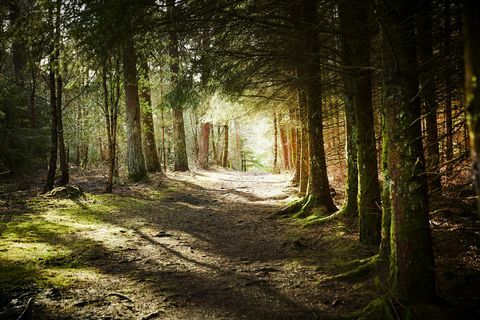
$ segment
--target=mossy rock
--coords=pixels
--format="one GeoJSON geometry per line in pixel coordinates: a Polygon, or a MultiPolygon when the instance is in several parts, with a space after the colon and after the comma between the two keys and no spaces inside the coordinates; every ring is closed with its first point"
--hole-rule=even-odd
{"type": "Polygon", "coordinates": [[[84,196],[84,193],[81,187],[72,185],[67,185],[65,186],[57,187],[45,194],[46,197],[57,198],[77,199],[84,196]]]}

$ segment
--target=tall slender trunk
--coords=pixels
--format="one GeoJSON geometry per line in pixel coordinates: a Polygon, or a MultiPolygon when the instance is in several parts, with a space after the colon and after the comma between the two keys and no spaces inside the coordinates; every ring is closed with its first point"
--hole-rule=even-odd
{"type": "Polygon", "coordinates": [[[299,135],[298,124],[299,120],[297,114],[298,114],[297,109],[299,108],[290,108],[290,119],[294,124],[291,128],[291,152],[292,156],[291,158],[292,162],[292,166],[294,166],[294,171],[292,181],[292,186],[298,186],[300,179],[300,162],[301,156],[300,158],[301,145],[299,139],[299,135]]]}
{"type": "Polygon", "coordinates": [[[217,164],[218,164],[217,158],[218,158],[216,145],[215,134],[214,125],[212,124],[210,125],[211,131],[211,137],[213,157],[213,161],[217,164]]]}
{"type": "Polygon", "coordinates": [[[51,120],[51,136],[50,157],[47,176],[44,191],[45,192],[52,190],[54,185],[57,165],[58,144],[57,117],[57,104],[56,87],[55,72],[53,64],[53,54],[52,56],[49,68],[49,82],[50,98],[51,120]]]}
{"type": "Polygon", "coordinates": [[[152,103],[149,76],[149,67],[147,62],[143,61],[141,65],[144,82],[141,91],[141,95],[144,105],[141,109],[142,115],[143,143],[143,149],[145,157],[145,164],[147,172],[153,173],[161,171],[160,163],[157,152],[152,107],[152,103]]]}
{"type": "MultiPolygon", "coordinates": [[[[173,129],[173,133],[174,155],[175,159],[174,164],[174,171],[189,171],[188,162],[188,158],[186,148],[185,128],[184,124],[183,107],[176,101],[172,101],[173,129]]],[[[179,67],[178,35],[175,29],[176,21],[176,15],[175,0],[167,0],[167,6],[170,18],[169,43],[169,54],[171,61],[170,65],[171,79],[171,83],[174,87],[179,85],[178,81],[179,67]]]]}
{"type": "Polygon", "coordinates": [[[421,98],[423,101],[426,127],[425,150],[427,172],[427,176],[429,184],[429,188],[431,192],[441,192],[441,178],[439,165],[440,161],[439,156],[438,131],[437,124],[437,115],[435,87],[435,77],[432,71],[433,67],[432,25],[432,13],[431,0],[422,0],[420,3],[419,12],[417,16],[417,25],[418,31],[417,35],[419,68],[419,78],[421,89],[421,98]]]}
{"type": "Polygon", "coordinates": [[[224,142],[222,160],[222,165],[225,169],[228,165],[228,157],[229,139],[229,128],[228,124],[225,124],[224,127],[224,142]]]}
{"type": "Polygon", "coordinates": [[[452,93],[453,87],[452,83],[451,68],[451,23],[450,4],[450,0],[445,0],[444,23],[444,44],[445,66],[444,76],[445,84],[445,96],[444,100],[445,104],[444,114],[445,120],[445,155],[447,163],[447,167],[446,168],[447,174],[451,174],[452,169],[453,169],[451,161],[453,158],[453,132],[452,109],[452,93]]]}
{"type": "Polygon", "coordinates": [[[415,35],[414,10],[416,4],[414,0],[386,0],[380,4],[380,17],[383,30],[384,90],[383,94],[386,131],[388,142],[388,169],[391,176],[391,197],[392,203],[390,273],[392,290],[400,300],[409,303],[418,303],[431,301],[435,294],[434,263],[432,241],[428,216],[428,198],[420,123],[421,109],[418,93],[418,78],[415,35]]]}
{"type": "Polygon", "coordinates": [[[123,68],[125,88],[126,110],[126,129],[127,151],[127,167],[129,179],[133,181],[139,181],[143,179],[148,175],[145,167],[145,161],[142,149],[141,127],[140,110],[140,104],[138,92],[138,86],[137,65],[135,47],[133,39],[131,35],[129,35],[124,45],[123,52],[123,68]]]}
{"type": "Polygon", "coordinates": [[[274,135],[273,152],[273,173],[278,173],[278,124],[277,117],[276,113],[274,113],[273,118],[274,135]]]}
{"type": "Polygon", "coordinates": [[[57,130],[58,138],[59,158],[60,162],[61,178],[58,184],[62,186],[69,183],[69,172],[68,161],[64,139],[63,121],[62,110],[63,85],[63,81],[61,76],[58,72],[56,77],[57,87],[57,100],[56,98],[57,106],[57,130]]]}
{"type": "Polygon", "coordinates": [[[354,51],[352,47],[353,43],[350,35],[352,19],[348,11],[351,10],[349,1],[339,1],[339,12],[341,39],[341,56],[342,62],[345,68],[343,72],[343,83],[344,87],[343,91],[345,110],[346,150],[347,174],[347,180],[345,190],[345,199],[341,210],[348,216],[355,217],[358,213],[358,204],[357,200],[358,192],[358,175],[357,152],[357,133],[355,112],[354,105],[354,87],[352,67],[354,64],[353,59],[354,51]]]}
{"type": "Polygon", "coordinates": [[[291,166],[290,165],[290,159],[289,148],[286,129],[284,125],[280,124],[279,126],[280,130],[280,137],[282,148],[282,156],[284,168],[286,170],[290,170],[291,166]]]}
{"type": "Polygon", "coordinates": [[[300,89],[297,89],[297,96],[299,108],[300,128],[300,160],[299,195],[305,195],[307,191],[309,176],[308,177],[309,167],[308,163],[309,161],[308,138],[307,130],[306,107],[306,96],[304,91],[300,89]]]}
{"type": "MultiPolygon", "coordinates": [[[[480,194],[480,87],[478,83],[480,76],[480,8],[477,1],[471,0],[466,0],[464,9],[465,33],[465,89],[466,103],[468,114],[468,120],[470,136],[470,146],[474,177],[477,193],[480,194]]],[[[479,198],[479,208],[480,206],[480,196],[479,198]]]]}
{"type": "Polygon", "coordinates": [[[165,123],[164,114],[164,110],[162,107],[161,111],[162,133],[162,149],[163,163],[164,171],[167,172],[167,157],[165,143],[165,123]]]}
{"type": "Polygon", "coordinates": [[[204,123],[202,123],[200,129],[200,137],[199,150],[198,161],[199,167],[205,169],[209,167],[209,154],[210,134],[211,128],[210,130],[211,124],[208,122],[204,123]]]}
{"type": "Polygon", "coordinates": [[[327,173],[326,161],[324,145],[323,126],[322,89],[322,83],[320,65],[320,46],[317,28],[318,23],[317,18],[317,9],[315,0],[303,0],[304,35],[305,45],[305,69],[303,82],[305,89],[308,132],[309,154],[309,180],[308,191],[312,205],[325,209],[327,213],[337,211],[330,193],[330,188],[327,173]]]}

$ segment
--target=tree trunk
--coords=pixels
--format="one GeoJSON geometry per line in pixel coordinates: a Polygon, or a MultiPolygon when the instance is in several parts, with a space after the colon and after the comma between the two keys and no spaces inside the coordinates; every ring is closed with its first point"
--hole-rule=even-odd
{"type": "Polygon", "coordinates": [[[228,124],[225,124],[224,127],[224,142],[222,160],[222,166],[225,168],[227,168],[228,164],[228,157],[229,139],[229,129],[228,124]]]}
{"type": "Polygon", "coordinates": [[[352,40],[350,36],[350,27],[348,24],[352,23],[351,16],[347,13],[350,8],[350,4],[345,1],[339,1],[339,12],[341,39],[341,54],[342,62],[345,68],[343,72],[344,96],[345,115],[346,145],[347,178],[345,190],[345,199],[341,209],[346,216],[355,217],[358,213],[358,204],[357,200],[358,192],[358,174],[356,136],[357,136],[355,110],[354,109],[354,94],[353,73],[351,69],[353,65],[353,55],[352,40]]]}
{"type": "Polygon", "coordinates": [[[167,172],[167,157],[165,143],[165,123],[164,114],[164,110],[162,107],[161,112],[162,130],[162,149],[163,163],[164,171],[167,172]]]}
{"type": "Polygon", "coordinates": [[[209,166],[209,149],[210,137],[211,125],[208,121],[207,123],[201,123],[200,130],[201,131],[200,136],[199,150],[198,161],[199,167],[203,169],[207,169],[209,166]]]}
{"type": "Polygon", "coordinates": [[[453,169],[451,161],[453,158],[453,133],[452,110],[452,91],[453,89],[451,71],[452,73],[451,62],[451,25],[450,4],[450,0],[445,0],[444,23],[444,37],[445,71],[444,75],[445,83],[445,107],[444,111],[445,123],[445,136],[446,140],[445,145],[445,156],[447,164],[446,170],[448,175],[451,174],[452,169],[453,169]]]}
{"type": "Polygon", "coordinates": [[[322,89],[319,50],[320,48],[319,39],[317,29],[317,9],[315,0],[303,0],[303,14],[305,26],[305,64],[304,81],[302,81],[305,87],[309,151],[309,180],[308,191],[310,198],[310,203],[314,206],[324,209],[327,213],[337,211],[331,196],[327,172],[324,145],[323,128],[322,89]]]}
{"type": "Polygon", "coordinates": [[[432,13],[431,0],[421,0],[417,20],[418,31],[417,35],[418,51],[418,59],[420,63],[420,68],[419,78],[421,89],[421,98],[423,101],[426,126],[425,150],[427,174],[427,178],[430,192],[441,192],[441,179],[439,167],[440,160],[439,155],[437,120],[436,98],[435,89],[435,76],[432,72],[433,66],[432,27],[432,13]]]}
{"type": "Polygon", "coordinates": [[[473,165],[473,171],[477,194],[480,194],[480,87],[478,83],[480,76],[480,7],[477,1],[471,0],[466,0],[464,10],[465,26],[464,24],[465,42],[465,92],[468,115],[468,120],[470,136],[470,141],[471,157],[473,165]]]}
{"type": "Polygon", "coordinates": [[[300,155],[301,147],[300,149],[299,134],[298,125],[297,108],[290,108],[290,119],[294,124],[291,128],[291,154],[292,166],[294,166],[294,171],[292,181],[292,186],[298,186],[300,179],[300,159],[301,159],[300,155]]]}
{"type": "MultiPolygon", "coordinates": [[[[299,108],[300,128],[300,153],[299,158],[300,156],[299,190],[299,194],[303,196],[306,195],[308,184],[309,177],[308,176],[309,167],[308,164],[309,160],[308,139],[307,129],[306,102],[306,96],[304,91],[300,89],[297,89],[297,96],[299,108]]],[[[300,76],[299,72],[297,72],[297,76],[301,77],[300,76]]]]}
{"type": "Polygon", "coordinates": [[[160,172],[161,170],[160,162],[158,157],[155,136],[152,108],[152,104],[150,88],[149,73],[149,67],[147,61],[141,62],[143,76],[145,82],[142,87],[141,93],[142,101],[144,105],[141,109],[142,113],[143,145],[143,149],[145,157],[145,164],[147,172],[151,173],[160,172]]]}
{"type": "Polygon", "coordinates": [[[356,0],[342,3],[340,7],[342,19],[343,36],[345,37],[344,45],[349,47],[351,64],[353,81],[353,103],[356,125],[356,140],[358,175],[358,203],[359,221],[360,243],[378,244],[380,240],[381,223],[380,190],[378,178],[377,158],[372,99],[372,80],[370,56],[371,32],[369,22],[374,14],[370,12],[372,5],[367,1],[356,0]]]}
{"type": "Polygon", "coordinates": [[[274,134],[273,153],[273,173],[278,173],[278,125],[277,116],[275,112],[273,116],[274,117],[273,122],[274,130],[274,134]]]}
{"type": "Polygon", "coordinates": [[[127,153],[127,162],[128,178],[133,181],[139,181],[147,177],[147,172],[145,166],[145,161],[142,149],[141,129],[140,108],[140,104],[138,92],[138,81],[135,49],[133,40],[130,36],[124,45],[123,52],[123,66],[126,106],[126,131],[127,153]]]}
{"type": "MultiPolygon", "coordinates": [[[[185,128],[184,124],[183,107],[176,101],[172,101],[173,127],[174,159],[175,157],[174,166],[174,171],[189,171],[188,162],[188,158],[186,148],[185,128]]],[[[167,0],[167,6],[170,18],[169,43],[169,54],[171,61],[170,67],[171,77],[171,83],[173,87],[178,86],[179,63],[178,40],[178,35],[175,29],[176,17],[175,0],[167,0]]]]}
{"type": "Polygon", "coordinates": [[[282,155],[284,170],[290,170],[290,159],[288,142],[286,129],[284,125],[280,124],[279,126],[280,130],[280,137],[282,148],[282,155]]]}
{"type": "Polygon", "coordinates": [[[57,114],[57,107],[56,84],[55,73],[53,63],[53,54],[50,60],[49,81],[50,98],[51,120],[51,136],[50,157],[48,171],[44,191],[45,192],[52,190],[54,185],[56,172],[57,162],[58,147],[57,114]]]}
{"type": "Polygon", "coordinates": [[[381,21],[383,29],[384,91],[384,108],[386,131],[389,146],[388,159],[388,167],[391,177],[391,194],[392,204],[390,274],[393,293],[402,301],[409,303],[431,302],[435,293],[434,264],[432,244],[428,215],[428,198],[420,123],[421,109],[418,94],[418,79],[415,37],[414,10],[416,4],[414,0],[387,0],[381,3],[381,21]]]}
{"type": "Polygon", "coordinates": [[[59,185],[63,186],[69,183],[69,172],[68,161],[64,139],[63,121],[62,110],[63,83],[61,75],[57,73],[56,79],[57,85],[57,100],[56,98],[57,106],[57,130],[58,138],[59,158],[60,162],[61,178],[59,182],[59,185]]]}

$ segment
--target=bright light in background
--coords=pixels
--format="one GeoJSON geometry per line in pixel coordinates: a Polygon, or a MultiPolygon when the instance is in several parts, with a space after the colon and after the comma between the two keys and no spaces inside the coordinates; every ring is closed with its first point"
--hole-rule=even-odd
{"type": "Polygon", "coordinates": [[[257,110],[252,106],[238,103],[234,103],[224,99],[219,94],[214,94],[208,104],[208,109],[202,120],[206,122],[211,122],[217,125],[228,123],[231,128],[230,147],[232,147],[235,141],[234,134],[235,127],[233,123],[238,122],[240,129],[240,135],[243,143],[242,147],[242,151],[250,155],[246,158],[255,162],[248,161],[248,171],[271,171],[273,164],[273,116],[265,113],[267,112],[257,110]]]}

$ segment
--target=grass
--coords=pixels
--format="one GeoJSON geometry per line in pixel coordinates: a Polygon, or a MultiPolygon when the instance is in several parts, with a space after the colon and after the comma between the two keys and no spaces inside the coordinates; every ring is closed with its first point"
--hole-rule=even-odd
{"type": "Polygon", "coordinates": [[[128,235],[124,227],[111,222],[120,219],[125,212],[132,211],[140,213],[148,207],[154,205],[166,192],[148,189],[139,197],[107,194],[89,195],[83,200],[59,199],[40,197],[34,197],[24,202],[24,210],[13,210],[2,214],[0,222],[0,287],[2,291],[0,306],[8,302],[8,299],[34,288],[62,287],[69,286],[75,282],[95,279],[100,273],[91,262],[104,256],[117,246],[123,245],[129,240],[117,234],[128,235]]]}

